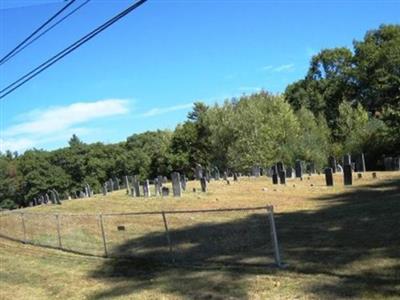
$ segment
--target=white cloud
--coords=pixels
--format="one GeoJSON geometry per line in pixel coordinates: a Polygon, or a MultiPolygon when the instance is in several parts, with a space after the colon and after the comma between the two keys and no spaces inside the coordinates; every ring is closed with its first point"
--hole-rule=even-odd
{"type": "Polygon", "coordinates": [[[238,88],[240,89],[238,90],[245,92],[250,92],[261,91],[262,88],[261,87],[251,86],[243,86],[238,88]]]}
{"type": "Polygon", "coordinates": [[[294,64],[285,64],[274,68],[273,71],[276,72],[281,72],[290,71],[294,70],[294,64]]]}
{"type": "Polygon", "coordinates": [[[193,103],[189,103],[187,104],[177,105],[169,107],[161,108],[154,108],[140,115],[142,117],[151,117],[159,115],[164,114],[175,111],[187,109],[192,107],[193,105],[193,103]]]}
{"type": "Polygon", "coordinates": [[[37,109],[23,114],[17,117],[20,123],[7,128],[1,132],[0,145],[0,151],[4,152],[5,150],[22,151],[47,142],[65,140],[74,133],[86,134],[92,130],[91,128],[81,127],[76,127],[94,120],[106,117],[125,114],[129,111],[128,106],[130,101],[122,99],[106,99],[93,102],[79,102],[64,106],[51,107],[43,110],[37,109]]]}
{"type": "Polygon", "coordinates": [[[292,64],[285,64],[277,66],[268,65],[261,68],[263,71],[276,72],[290,72],[294,70],[294,64],[290,63],[292,64]]]}

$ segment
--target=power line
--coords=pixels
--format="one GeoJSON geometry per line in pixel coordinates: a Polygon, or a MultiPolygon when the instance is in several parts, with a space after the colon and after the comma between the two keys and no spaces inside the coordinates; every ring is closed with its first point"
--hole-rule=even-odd
{"type": "Polygon", "coordinates": [[[19,44],[7,54],[2,58],[0,59],[0,63],[3,63],[5,59],[6,59],[21,47],[31,38],[38,32],[53,20],[59,15],[66,9],[76,1],[77,0],[72,0],[68,3],[61,9],[49,19],[38,28],[26,38],[19,44]]]}
{"type": "Polygon", "coordinates": [[[27,43],[22,47],[16,51],[11,55],[8,56],[4,61],[0,62],[0,65],[2,65],[8,61],[10,59],[37,40],[42,36],[59,24],[69,17],[88,3],[91,0],[87,0],[84,2],[69,13],[62,18],[47,29],[33,39],[27,43]]]}
{"type": "Polygon", "coordinates": [[[133,4],[123,11],[89,33],[77,41],[55,55],[37,67],[9,85],[0,91],[0,92],[5,94],[0,95],[0,99],[5,97],[16,89],[24,84],[64,57],[75,50],[88,41],[107,28],[131,12],[147,1],[148,0],[139,0],[133,4]]]}

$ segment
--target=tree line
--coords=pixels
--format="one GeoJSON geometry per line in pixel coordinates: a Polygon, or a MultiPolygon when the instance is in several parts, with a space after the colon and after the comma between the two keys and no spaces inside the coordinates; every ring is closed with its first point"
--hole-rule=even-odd
{"type": "Polygon", "coordinates": [[[354,41],[352,50],[346,48],[324,49],[311,59],[309,70],[304,78],[288,86],[282,95],[274,95],[265,91],[226,100],[221,104],[207,105],[202,102],[195,102],[184,123],[178,124],[174,130],[159,130],[130,135],[124,142],[113,144],[94,143],[86,144],[75,135],[70,139],[68,147],[52,151],[32,149],[20,155],[9,151],[0,154],[0,208],[13,208],[24,206],[34,197],[53,189],[64,195],[81,190],[87,182],[96,192],[106,180],[136,174],[143,180],[177,171],[192,177],[196,162],[207,168],[217,167],[221,170],[229,170],[246,173],[255,165],[267,167],[279,161],[291,166],[296,159],[313,162],[318,169],[327,165],[327,157],[332,155],[338,158],[347,153],[365,153],[368,169],[381,169],[383,156],[400,155],[400,25],[383,25],[378,29],[367,32],[362,41],[354,41]]]}

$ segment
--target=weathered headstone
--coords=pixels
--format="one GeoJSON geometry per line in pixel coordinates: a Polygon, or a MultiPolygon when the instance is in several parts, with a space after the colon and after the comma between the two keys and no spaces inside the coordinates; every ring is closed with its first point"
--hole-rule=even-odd
{"type": "Polygon", "coordinates": [[[165,197],[169,196],[169,188],[167,187],[162,187],[161,192],[162,192],[162,196],[165,197]]]}
{"type": "Polygon", "coordinates": [[[132,186],[130,189],[130,193],[131,197],[135,197],[135,190],[132,186]]]}
{"type": "Polygon", "coordinates": [[[104,197],[105,196],[107,195],[107,183],[104,183],[102,187],[102,191],[104,197]]]}
{"type": "Polygon", "coordinates": [[[112,179],[109,179],[108,184],[109,192],[113,192],[114,190],[114,183],[112,179]]]}
{"type": "Polygon", "coordinates": [[[162,193],[163,182],[163,178],[162,176],[158,176],[157,179],[157,187],[158,195],[160,195],[161,197],[162,193]]]}
{"type": "Polygon", "coordinates": [[[302,164],[301,160],[296,160],[295,163],[295,174],[296,178],[302,178],[303,172],[302,164]]]}
{"type": "Polygon", "coordinates": [[[325,168],[325,175],[326,185],[329,186],[333,186],[333,169],[331,168],[325,168]]]}
{"type": "Polygon", "coordinates": [[[292,178],[293,174],[293,170],[292,167],[287,167],[286,170],[286,177],[288,178],[292,178]]]}
{"type": "Polygon", "coordinates": [[[356,161],[356,171],[359,172],[366,172],[365,158],[363,153],[361,153],[361,154],[357,156],[356,161]]]}
{"type": "Polygon", "coordinates": [[[238,177],[236,172],[234,172],[233,175],[233,179],[234,181],[238,181],[238,177]]]}
{"type": "Polygon", "coordinates": [[[85,198],[86,196],[86,195],[83,191],[79,191],[79,198],[85,198]]]}
{"type": "Polygon", "coordinates": [[[138,175],[134,175],[132,179],[132,185],[134,189],[135,195],[136,197],[140,197],[140,184],[139,180],[138,175]]]}
{"type": "Polygon", "coordinates": [[[286,184],[286,174],[284,170],[283,170],[279,172],[279,177],[281,185],[282,184],[286,184]]]}
{"type": "Polygon", "coordinates": [[[280,172],[284,171],[284,166],[283,162],[280,161],[276,163],[277,173],[280,174],[280,172]]]}
{"type": "Polygon", "coordinates": [[[143,185],[143,193],[144,197],[149,197],[151,196],[150,187],[149,180],[145,180],[144,184],[143,185]]]}
{"type": "Polygon", "coordinates": [[[349,154],[345,154],[343,158],[343,164],[344,166],[349,165],[351,166],[352,164],[351,159],[351,155],[349,154]]]}
{"type": "Polygon", "coordinates": [[[252,169],[252,176],[257,177],[261,176],[260,175],[260,167],[258,166],[253,166],[252,169]]]}
{"type": "Polygon", "coordinates": [[[50,195],[50,200],[52,204],[56,204],[57,202],[56,203],[56,198],[55,194],[53,190],[50,190],[48,191],[50,195]]]}
{"type": "Polygon", "coordinates": [[[333,173],[336,173],[337,171],[337,164],[336,160],[333,156],[329,156],[328,160],[328,164],[330,168],[331,168],[333,173]]]}
{"type": "Polygon", "coordinates": [[[228,176],[227,171],[224,171],[223,175],[223,179],[226,181],[228,178],[228,176]]]}
{"type": "Polygon", "coordinates": [[[49,195],[46,193],[44,197],[45,197],[45,204],[48,204],[50,201],[49,195]]]}
{"type": "Polygon", "coordinates": [[[272,176],[272,183],[274,184],[278,184],[278,174],[277,173],[273,173],[272,176]]]}
{"type": "Polygon", "coordinates": [[[127,191],[128,194],[130,190],[129,181],[129,177],[128,176],[124,176],[125,187],[127,191]]]}
{"type": "Polygon", "coordinates": [[[116,190],[120,190],[120,180],[117,178],[115,178],[115,186],[116,190]]]}
{"type": "Polygon", "coordinates": [[[220,180],[220,173],[218,168],[216,167],[214,167],[213,171],[214,169],[214,179],[216,180],[220,180]]]}
{"type": "Polygon", "coordinates": [[[41,195],[39,199],[40,199],[40,204],[44,204],[45,203],[45,199],[43,195],[41,195]]]}
{"type": "Polygon", "coordinates": [[[202,192],[207,192],[207,182],[205,178],[204,177],[200,179],[201,188],[202,192]]]}
{"type": "Polygon", "coordinates": [[[345,165],[343,169],[344,186],[345,185],[352,185],[352,169],[351,165],[345,165]]]}
{"type": "Polygon", "coordinates": [[[178,172],[174,172],[171,174],[172,186],[173,196],[176,197],[181,197],[181,180],[180,175],[178,172]]]}
{"type": "Polygon", "coordinates": [[[195,175],[197,180],[201,180],[199,179],[203,178],[203,169],[201,165],[197,163],[196,162],[195,171],[195,175]]]}
{"type": "Polygon", "coordinates": [[[183,191],[186,191],[186,185],[187,179],[185,175],[184,174],[180,177],[181,181],[181,187],[183,191]]]}

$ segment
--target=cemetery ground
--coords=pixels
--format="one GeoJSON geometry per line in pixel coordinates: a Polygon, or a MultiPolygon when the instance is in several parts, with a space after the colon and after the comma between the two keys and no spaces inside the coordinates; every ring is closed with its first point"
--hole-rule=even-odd
{"type": "MultiPolygon", "coordinates": [[[[353,186],[344,188],[341,174],[334,174],[335,187],[326,187],[324,176],[320,175],[288,180],[286,185],[273,185],[270,178],[263,177],[255,178],[241,177],[238,182],[210,181],[207,194],[199,192],[200,184],[194,181],[188,182],[187,190],[181,198],[131,198],[123,189],[104,196],[100,195],[90,198],[64,201],[62,205],[43,205],[24,209],[25,212],[68,213],[86,214],[119,212],[160,211],[245,207],[273,205],[282,259],[288,265],[280,270],[271,264],[265,265],[253,263],[260,253],[255,250],[244,253],[228,253],[234,260],[226,264],[215,263],[217,253],[209,250],[201,254],[202,264],[176,264],[163,264],[151,259],[123,259],[94,257],[81,255],[19,243],[1,238],[0,245],[1,299],[107,299],[111,298],[134,299],[324,299],[351,298],[376,299],[400,299],[400,172],[378,172],[375,180],[369,171],[360,179],[353,173],[353,186]]],[[[225,212],[215,216],[211,214],[190,215],[180,218],[169,217],[171,235],[183,239],[178,256],[193,257],[199,254],[195,248],[183,247],[187,239],[191,239],[199,249],[208,249],[204,244],[210,243],[210,236],[219,236],[218,244],[240,243],[245,238],[237,228],[256,228],[252,225],[265,222],[265,235],[269,235],[267,214],[240,214],[225,212]]],[[[120,219],[117,224],[127,226],[116,248],[128,251],[130,247],[150,249],[155,257],[159,254],[157,234],[146,230],[153,221],[150,217],[120,219]],[[135,227],[136,236],[130,236],[130,227],[135,227]]],[[[92,233],[88,230],[65,242],[78,245],[84,237],[92,233]]],[[[91,228],[90,218],[81,217],[79,226],[91,228]]],[[[272,259],[272,245],[265,245],[265,256],[272,259]]],[[[259,230],[253,230],[254,238],[258,239],[259,230]]],[[[92,244],[101,246],[100,240],[94,239],[92,244]]]]}

